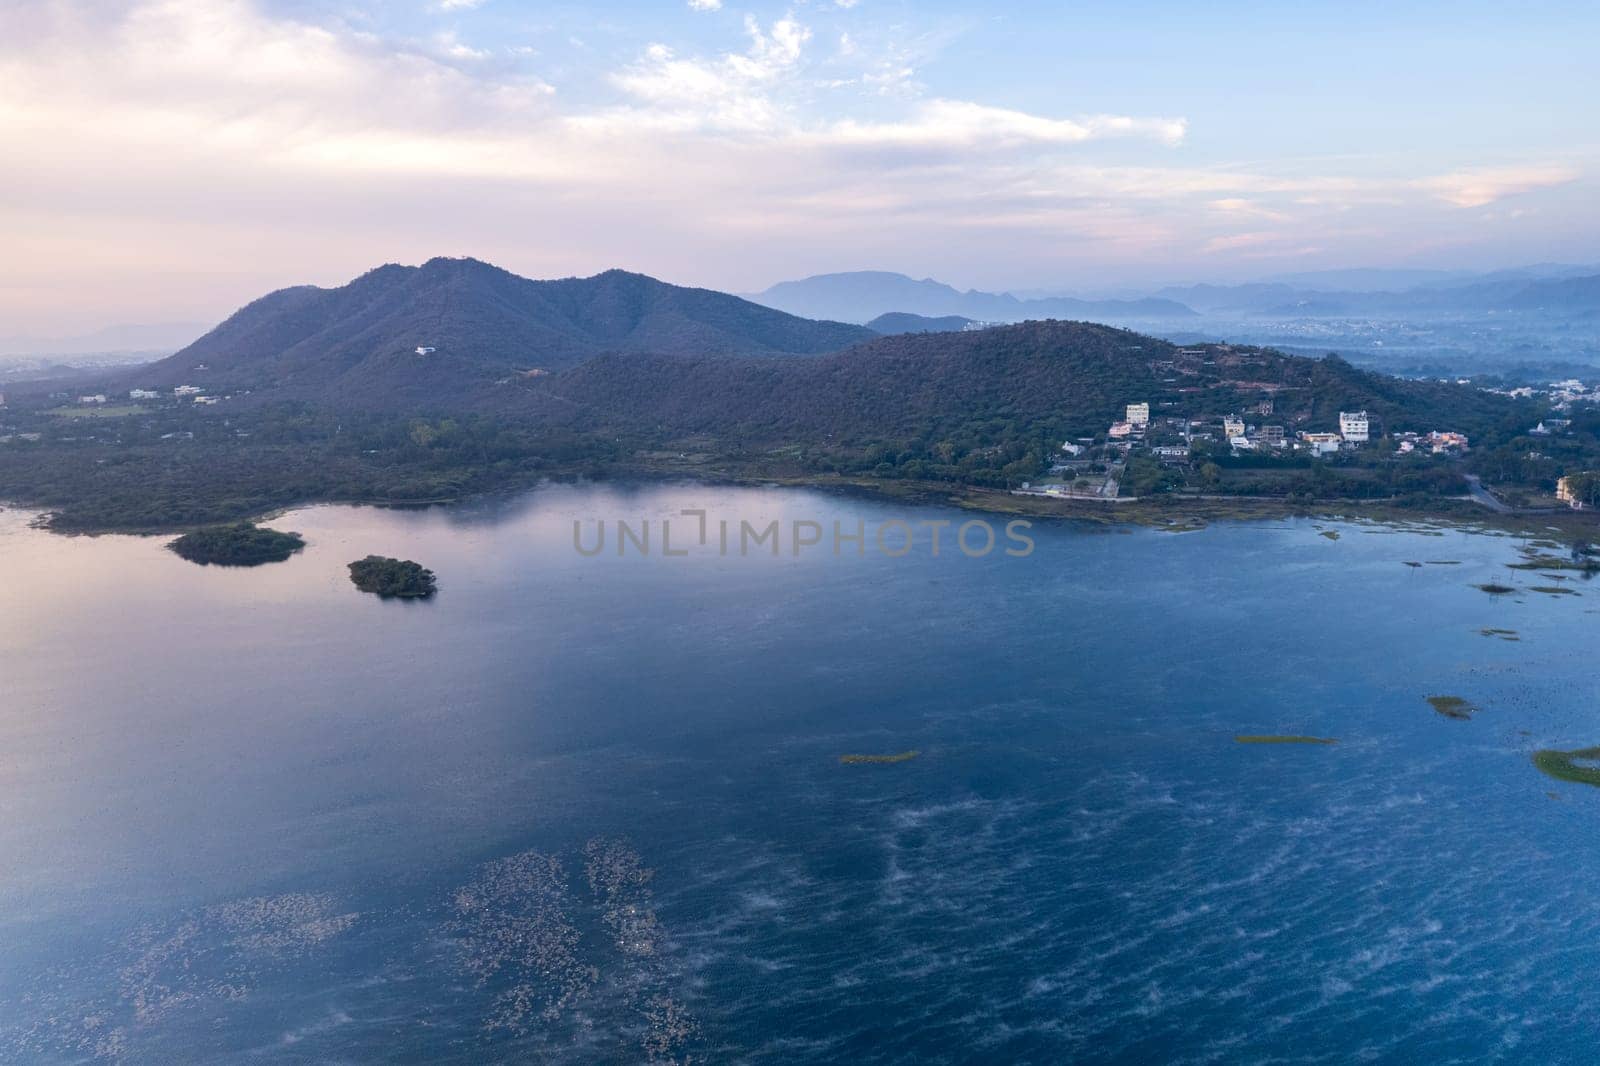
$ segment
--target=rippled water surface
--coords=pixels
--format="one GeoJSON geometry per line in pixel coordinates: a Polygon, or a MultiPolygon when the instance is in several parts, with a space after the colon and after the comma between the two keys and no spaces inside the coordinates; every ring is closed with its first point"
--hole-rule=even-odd
{"type": "Polygon", "coordinates": [[[579,556],[571,523],[677,515],[855,524],[971,517],[798,492],[660,487],[548,488],[517,499],[415,513],[319,506],[278,519],[310,542],[291,562],[243,571],[192,566],[148,538],[54,538],[0,512],[0,1062],[862,1062],[1348,1062],[1591,1062],[1600,998],[1591,963],[1600,950],[1600,791],[1539,775],[1531,751],[1600,745],[1600,586],[1567,579],[1577,596],[1530,592],[1555,580],[1514,569],[1519,539],[1352,523],[1233,524],[1185,534],[1036,527],[1031,557],[931,555],[927,526],[910,555],[721,555],[579,556]],[[371,553],[414,558],[438,572],[442,593],[431,603],[381,602],[350,587],[344,564],[371,553]],[[1337,737],[1337,745],[1239,745],[1238,733],[1337,737]],[[1435,714],[1426,696],[1459,695],[1481,709],[1467,721],[1435,714]],[[841,765],[840,755],[907,752],[903,763],[841,765]],[[1494,598],[1473,586],[1494,581],[1523,590],[1494,598]]]}

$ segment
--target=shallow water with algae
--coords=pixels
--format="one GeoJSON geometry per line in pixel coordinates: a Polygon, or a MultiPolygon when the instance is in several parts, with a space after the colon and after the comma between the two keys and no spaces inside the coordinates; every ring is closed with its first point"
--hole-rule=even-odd
{"type": "Polygon", "coordinates": [[[1515,537],[1348,522],[1219,523],[1183,536],[1036,524],[1027,558],[932,553],[930,521],[973,516],[779,489],[549,487],[523,496],[425,512],[309,507],[275,521],[308,542],[290,560],[244,571],[192,566],[149,538],[53,538],[13,510],[0,516],[0,1062],[1097,1062],[1588,1061],[1600,996],[1586,963],[1600,948],[1600,791],[1581,780],[1600,735],[1599,599],[1577,573],[1553,596],[1515,537]],[[750,522],[910,522],[917,542],[905,557],[803,552],[584,557],[572,549],[572,522],[675,518],[684,508],[750,522]],[[351,589],[345,564],[370,554],[417,560],[440,576],[431,602],[382,601],[351,589]],[[1441,693],[1474,709],[1468,718],[1435,713],[1441,693]]]}

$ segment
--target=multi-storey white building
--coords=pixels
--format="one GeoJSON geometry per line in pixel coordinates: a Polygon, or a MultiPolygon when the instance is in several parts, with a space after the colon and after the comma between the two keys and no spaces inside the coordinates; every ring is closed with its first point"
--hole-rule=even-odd
{"type": "Polygon", "coordinates": [[[1150,407],[1148,402],[1133,404],[1127,404],[1126,409],[1126,422],[1136,426],[1147,426],[1150,419],[1150,407]]]}
{"type": "Polygon", "coordinates": [[[1235,416],[1224,417],[1223,424],[1225,437],[1230,439],[1243,437],[1246,431],[1246,427],[1243,419],[1235,416]]]}
{"type": "Polygon", "coordinates": [[[1345,442],[1356,443],[1364,443],[1370,440],[1370,431],[1368,415],[1364,410],[1359,412],[1340,412],[1339,419],[1341,436],[1345,442]]]}

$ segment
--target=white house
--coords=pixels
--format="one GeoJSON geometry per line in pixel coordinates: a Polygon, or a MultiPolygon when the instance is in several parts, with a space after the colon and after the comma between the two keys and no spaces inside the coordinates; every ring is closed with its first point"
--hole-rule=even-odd
{"type": "Polygon", "coordinates": [[[1085,451],[1084,447],[1069,441],[1065,442],[1061,445],[1061,451],[1067,454],[1075,457],[1081,455],[1085,451]]]}
{"type": "Polygon", "coordinates": [[[89,405],[102,405],[107,403],[107,396],[103,394],[96,394],[94,395],[83,395],[78,398],[78,403],[89,405]]]}
{"type": "Polygon", "coordinates": [[[419,346],[415,348],[415,353],[420,356],[425,356],[436,351],[434,347],[419,346]]]}
{"type": "Polygon", "coordinates": [[[159,398],[160,394],[154,390],[149,390],[136,388],[129,391],[129,398],[133,400],[150,400],[159,398]]]}
{"type": "Polygon", "coordinates": [[[1244,437],[1246,430],[1245,422],[1237,416],[1226,416],[1223,421],[1225,437],[1231,439],[1244,437]]]}
{"type": "Polygon", "coordinates": [[[1150,407],[1147,401],[1135,404],[1127,404],[1126,409],[1126,421],[1135,426],[1147,426],[1150,419],[1150,407]]]}
{"type": "Polygon", "coordinates": [[[200,387],[189,385],[181,385],[174,388],[173,393],[175,397],[183,397],[199,395],[204,390],[200,387]]]}
{"type": "Polygon", "coordinates": [[[1365,411],[1355,412],[1341,412],[1339,416],[1340,432],[1344,441],[1354,443],[1364,443],[1370,440],[1370,431],[1368,415],[1365,411]]]}

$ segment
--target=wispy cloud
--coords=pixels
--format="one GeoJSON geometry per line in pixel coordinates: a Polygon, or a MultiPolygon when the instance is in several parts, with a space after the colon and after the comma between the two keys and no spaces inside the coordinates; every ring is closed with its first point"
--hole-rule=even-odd
{"type": "MultiPolygon", "coordinates": [[[[1215,158],[1211,131],[1190,124],[1177,109],[1154,114],[1075,113],[1067,100],[1049,113],[922,88],[942,36],[870,21],[871,3],[831,21],[819,2],[771,20],[748,18],[722,46],[636,42],[625,61],[563,43],[560,31],[520,54],[487,46],[459,1],[451,30],[399,41],[339,22],[287,17],[255,0],[52,0],[5,11],[7,36],[0,49],[0,218],[10,253],[0,264],[0,317],[35,313],[42,279],[104,275],[104,289],[143,298],[154,279],[196,269],[196,293],[230,270],[242,291],[302,279],[308,254],[345,272],[387,257],[508,251],[512,267],[560,272],[625,264],[707,284],[741,284],[748,273],[893,262],[930,274],[945,264],[1015,270],[1017,263],[1231,261],[1378,244],[1398,231],[1460,232],[1461,210],[1582,180],[1577,165],[1545,163],[1419,172],[1311,161],[1231,163],[1215,158]]],[[[726,34],[728,18],[698,18],[677,7],[681,23],[726,34]]],[[[82,290],[64,281],[55,287],[64,306],[82,290]]]]}
{"type": "Polygon", "coordinates": [[[1068,145],[1108,137],[1147,137],[1173,146],[1183,141],[1187,124],[1183,118],[1149,118],[1103,115],[1074,119],[1050,118],[971,102],[939,99],[918,104],[911,115],[899,120],[864,122],[847,119],[832,124],[820,139],[842,143],[959,148],[979,146],[1068,145]]]}
{"type": "Polygon", "coordinates": [[[1510,166],[1465,170],[1419,180],[1416,185],[1448,203],[1465,208],[1481,207],[1505,198],[1545,188],[1567,184],[1578,179],[1581,173],[1566,165],[1545,164],[1541,165],[1510,166]]]}

